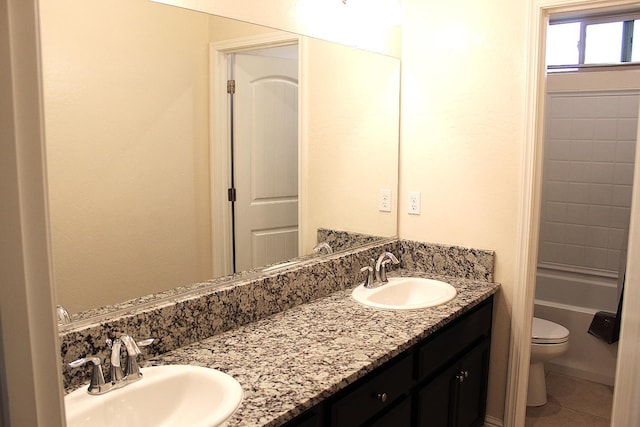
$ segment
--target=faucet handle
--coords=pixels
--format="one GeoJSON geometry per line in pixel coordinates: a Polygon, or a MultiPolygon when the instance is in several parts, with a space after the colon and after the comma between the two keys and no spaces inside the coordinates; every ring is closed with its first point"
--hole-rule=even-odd
{"type": "Polygon", "coordinates": [[[86,356],[86,357],[78,359],[74,361],[68,363],[68,366],[75,368],[83,366],[88,363],[92,363],[95,366],[101,366],[101,361],[100,357],[96,356],[86,356]]]}
{"type": "Polygon", "coordinates": [[[155,338],[149,338],[144,340],[138,341],[136,343],[138,347],[143,347],[151,345],[155,340],[155,338]]]}
{"type": "Polygon", "coordinates": [[[363,285],[364,287],[368,288],[372,286],[374,282],[374,270],[372,266],[365,266],[360,269],[361,273],[367,271],[367,275],[365,278],[363,285]]]}
{"type": "Polygon", "coordinates": [[[101,363],[101,359],[97,356],[86,356],[88,357],[81,358],[71,362],[68,365],[73,368],[81,367],[90,362],[93,366],[92,374],[90,384],[87,390],[91,394],[101,394],[107,392],[111,387],[111,383],[107,384],[105,382],[101,363]]]}

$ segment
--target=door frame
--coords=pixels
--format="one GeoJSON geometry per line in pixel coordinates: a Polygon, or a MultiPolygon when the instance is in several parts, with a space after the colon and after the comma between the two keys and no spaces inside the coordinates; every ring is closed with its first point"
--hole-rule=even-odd
{"type": "MultiPolygon", "coordinates": [[[[258,35],[231,39],[209,44],[209,89],[210,109],[209,144],[210,160],[209,164],[211,197],[210,204],[212,271],[214,277],[225,276],[233,273],[232,224],[232,215],[227,193],[231,181],[230,152],[229,144],[230,136],[229,98],[226,91],[229,64],[227,60],[227,54],[250,50],[296,44],[300,47],[300,35],[278,31],[258,35]]],[[[299,199],[298,218],[299,236],[303,235],[301,231],[302,227],[300,203],[304,198],[303,187],[300,183],[302,160],[306,154],[303,150],[301,123],[302,90],[299,90],[298,101],[298,159],[299,199]]],[[[299,53],[298,74],[301,75],[301,62],[299,53]]]]}
{"type": "MultiPolygon", "coordinates": [[[[544,117],[546,84],[545,75],[546,28],[550,14],[607,7],[623,7],[637,3],[630,0],[533,0],[528,7],[528,47],[525,105],[525,118],[524,140],[521,159],[520,205],[514,279],[510,342],[510,352],[505,401],[504,426],[524,425],[530,357],[530,334],[533,315],[539,227],[544,130],[544,117]]],[[[632,286],[625,286],[625,304],[617,362],[612,417],[612,426],[635,425],[640,418],[640,413],[634,404],[640,399],[640,361],[635,357],[637,344],[640,340],[640,266],[628,263],[627,280],[632,286]]],[[[635,173],[634,182],[628,253],[627,260],[640,258],[640,219],[637,210],[640,205],[640,173],[635,173]]],[[[640,160],[640,150],[636,150],[636,165],[640,160]]]]}

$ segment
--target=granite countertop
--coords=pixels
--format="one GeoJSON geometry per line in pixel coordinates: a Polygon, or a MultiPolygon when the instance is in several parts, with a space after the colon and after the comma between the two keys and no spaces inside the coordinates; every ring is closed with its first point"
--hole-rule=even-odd
{"type": "Polygon", "coordinates": [[[366,307],[351,299],[351,289],[342,290],[325,297],[271,316],[265,319],[214,336],[145,361],[143,366],[173,364],[187,364],[214,368],[233,376],[242,386],[245,395],[242,404],[228,422],[228,426],[278,426],[293,418],[405,350],[498,291],[499,284],[479,281],[403,271],[389,275],[407,275],[434,278],[448,282],[457,289],[458,295],[449,303],[433,308],[411,311],[387,311],[366,307]]]}

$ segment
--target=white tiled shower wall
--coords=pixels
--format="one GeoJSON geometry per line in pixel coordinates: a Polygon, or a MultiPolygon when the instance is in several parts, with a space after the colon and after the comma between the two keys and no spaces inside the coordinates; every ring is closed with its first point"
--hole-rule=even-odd
{"type": "Polygon", "coordinates": [[[638,114],[639,97],[638,92],[622,92],[550,93],[547,99],[547,117],[545,132],[543,187],[539,263],[617,274],[620,258],[620,250],[625,241],[630,213],[638,114]]]}
{"type": "MultiPolygon", "coordinates": [[[[550,370],[610,385],[614,382],[617,352],[617,344],[608,344],[587,333],[594,313],[601,310],[616,312],[621,281],[617,280],[622,248],[626,241],[630,212],[638,115],[639,90],[613,91],[585,91],[578,89],[590,75],[579,75],[565,81],[577,88],[575,92],[549,92],[547,96],[547,115],[545,123],[545,137],[542,204],[542,218],[540,227],[539,264],[536,279],[536,293],[535,316],[550,320],[566,327],[570,332],[570,345],[567,353],[545,365],[550,370]]],[[[609,85],[621,75],[610,75],[603,80],[609,85]]]]}

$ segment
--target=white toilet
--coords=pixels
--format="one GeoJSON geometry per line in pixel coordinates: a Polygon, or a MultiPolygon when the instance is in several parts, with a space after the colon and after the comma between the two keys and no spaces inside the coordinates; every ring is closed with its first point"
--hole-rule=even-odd
{"type": "Polygon", "coordinates": [[[527,406],[541,406],[547,403],[546,381],[545,379],[544,362],[555,358],[562,355],[568,350],[569,344],[569,329],[550,321],[534,317],[532,328],[531,354],[527,401],[527,406]]]}

